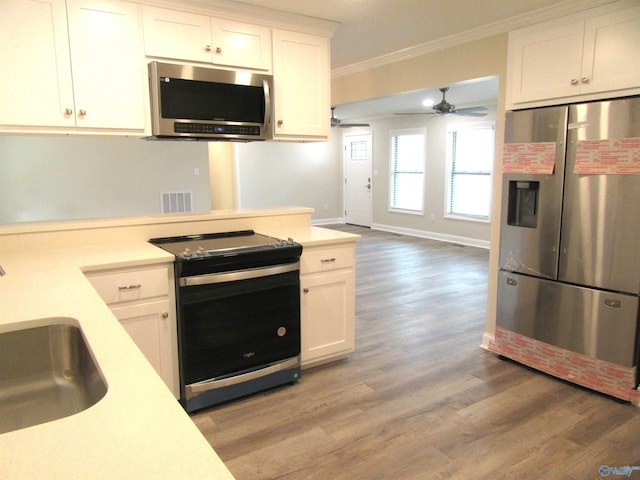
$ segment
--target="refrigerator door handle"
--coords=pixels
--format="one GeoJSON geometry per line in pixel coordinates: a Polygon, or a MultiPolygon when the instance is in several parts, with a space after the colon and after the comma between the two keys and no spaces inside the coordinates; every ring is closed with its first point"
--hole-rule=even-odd
{"type": "Polygon", "coordinates": [[[616,308],[621,308],[621,302],[618,300],[609,299],[605,299],[604,302],[605,305],[609,307],[616,308]]]}

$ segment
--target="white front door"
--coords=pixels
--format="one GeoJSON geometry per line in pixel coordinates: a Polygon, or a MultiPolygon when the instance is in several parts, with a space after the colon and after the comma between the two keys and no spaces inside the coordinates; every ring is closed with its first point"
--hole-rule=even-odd
{"type": "Polygon", "coordinates": [[[346,134],[343,141],[344,147],[344,168],[345,176],[344,193],[345,223],[370,227],[372,219],[372,203],[371,199],[372,187],[372,133],[363,134],[346,134]]]}

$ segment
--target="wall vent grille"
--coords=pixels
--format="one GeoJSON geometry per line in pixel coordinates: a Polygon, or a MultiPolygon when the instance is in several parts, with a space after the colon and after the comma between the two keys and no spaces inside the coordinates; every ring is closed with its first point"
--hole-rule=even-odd
{"type": "Polygon", "coordinates": [[[161,192],[161,205],[162,213],[175,213],[192,212],[192,192],[188,191],[181,192],[161,192]]]}

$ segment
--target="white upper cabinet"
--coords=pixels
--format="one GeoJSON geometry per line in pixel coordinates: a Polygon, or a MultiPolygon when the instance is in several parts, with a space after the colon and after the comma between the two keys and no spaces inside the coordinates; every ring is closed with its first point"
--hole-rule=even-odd
{"type": "Polygon", "coordinates": [[[640,84],[640,6],[631,6],[634,2],[625,1],[561,20],[555,20],[511,32],[509,38],[507,108],[520,108],[560,102],[579,99],[594,99],[610,92],[620,95],[637,93],[640,84]]]}
{"type": "Polygon", "coordinates": [[[0,37],[3,47],[0,51],[0,71],[12,73],[4,76],[3,87],[0,91],[0,130],[5,132],[54,133],[86,132],[103,133],[143,133],[146,123],[147,87],[146,72],[142,61],[142,41],[139,6],[128,2],[87,0],[67,0],[67,11],[64,0],[5,0],[0,3],[0,37]]]}
{"type": "Polygon", "coordinates": [[[144,130],[146,117],[147,75],[142,59],[142,34],[140,26],[140,7],[136,4],[117,1],[67,0],[71,59],[73,72],[76,121],[77,127],[88,128],[112,128],[130,130],[144,130]]]}
{"type": "Polygon", "coordinates": [[[325,140],[329,137],[330,123],[330,38],[289,31],[273,30],[273,64],[275,105],[274,122],[274,138],[284,140],[302,139],[307,140],[325,140]]]}
{"type": "Polygon", "coordinates": [[[270,71],[272,62],[271,29],[267,27],[220,19],[207,16],[148,6],[144,6],[143,16],[144,20],[145,52],[146,56],[172,59],[270,71]]]}
{"type": "Polygon", "coordinates": [[[583,61],[581,83],[581,93],[617,90],[632,87],[640,87],[640,4],[639,6],[586,20],[585,27],[583,61]]]}
{"type": "Polygon", "coordinates": [[[3,0],[0,5],[0,70],[3,74],[2,87],[0,91],[0,125],[37,125],[62,127],[75,125],[75,119],[72,113],[64,113],[74,108],[65,5],[64,0],[3,0]]]}

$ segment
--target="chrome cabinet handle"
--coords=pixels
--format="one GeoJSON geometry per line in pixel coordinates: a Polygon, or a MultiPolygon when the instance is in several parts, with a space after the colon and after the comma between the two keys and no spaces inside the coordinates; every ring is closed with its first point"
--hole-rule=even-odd
{"type": "Polygon", "coordinates": [[[81,108],[78,112],[79,116],[86,116],[87,112],[86,110],[82,109],[81,108]]]}
{"type": "Polygon", "coordinates": [[[129,285],[119,286],[118,289],[122,291],[123,290],[128,290],[137,289],[141,288],[141,284],[133,284],[129,285]]]}
{"type": "Polygon", "coordinates": [[[205,45],[205,51],[207,52],[211,52],[212,50],[211,46],[209,45],[205,45]]]}
{"type": "Polygon", "coordinates": [[[579,82],[578,79],[574,79],[576,78],[572,79],[571,80],[571,85],[578,85],[579,82]]]}
{"type": "Polygon", "coordinates": [[[64,111],[65,116],[66,115],[70,115],[73,114],[73,110],[70,108],[66,108],[64,111]]]}
{"type": "Polygon", "coordinates": [[[581,80],[582,83],[585,84],[589,83],[589,78],[587,77],[582,77],[581,80]]]}

